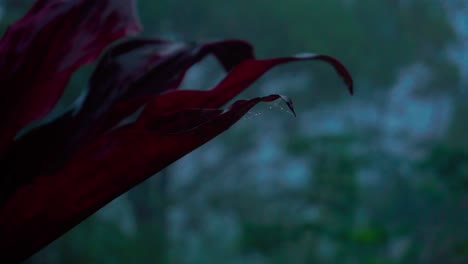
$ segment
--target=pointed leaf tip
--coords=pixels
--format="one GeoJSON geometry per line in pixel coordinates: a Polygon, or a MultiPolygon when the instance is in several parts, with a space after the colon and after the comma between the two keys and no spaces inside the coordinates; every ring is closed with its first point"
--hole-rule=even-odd
{"type": "Polygon", "coordinates": [[[286,104],[294,116],[295,117],[297,117],[294,107],[293,102],[289,97],[283,95],[279,95],[279,96],[286,104]]]}

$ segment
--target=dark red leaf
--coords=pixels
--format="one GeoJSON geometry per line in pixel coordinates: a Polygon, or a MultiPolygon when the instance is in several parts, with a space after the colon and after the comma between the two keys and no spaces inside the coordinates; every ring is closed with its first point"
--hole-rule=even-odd
{"type": "Polygon", "coordinates": [[[2,192],[4,198],[19,185],[23,184],[44,173],[48,173],[62,163],[76,147],[92,140],[97,136],[107,131],[116,125],[123,119],[141,107],[155,96],[165,91],[178,88],[187,69],[209,54],[214,54],[227,71],[240,62],[253,57],[252,47],[248,43],[238,40],[230,40],[201,44],[188,44],[155,39],[129,39],[114,46],[105,52],[91,78],[87,95],[79,110],[74,114],[67,113],[53,121],[31,131],[15,142],[4,162],[8,164],[9,170],[5,172],[1,180],[2,185],[1,189],[11,190],[2,192]],[[21,165],[28,162],[27,168],[21,165]]]}
{"type": "Polygon", "coordinates": [[[49,173],[61,165],[68,157],[76,147],[92,140],[97,136],[107,131],[116,125],[123,119],[141,107],[155,96],[165,91],[178,88],[187,69],[207,55],[214,54],[227,71],[240,62],[253,57],[252,47],[246,42],[239,40],[230,40],[201,44],[188,44],[155,39],[129,39],[114,46],[105,52],[91,78],[87,95],[82,105],[76,114],[67,113],[53,121],[29,132],[14,143],[8,155],[4,160],[7,168],[0,179],[1,187],[0,204],[13,191],[20,185],[29,182],[35,177],[49,173]],[[26,162],[30,166],[23,166],[26,162]]]}
{"type": "Polygon", "coordinates": [[[278,65],[290,62],[308,60],[320,60],[331,64],[339,75],[344,81],[350,93],[353,94],[353,81],[351,76],[345,66],[336,59],[330,56],[325,55],[307,54],[288,57],[282,57],[270,59],[249,59],[244,61],[233,68],[223,80],[212,89],[208,91],[192,90],[183,90],[171,91],[155,98],[147,107],[151,111],[144,111],[141,115],[147,115],[162,114],[176,111],[181,108],[219,108],[231,100],[248,87],[270,69],[278,65]]]}
{"type": "Polygon", "coordinates": [[[89,123],[101,119],[98,123],[99,128],[91,134],[95,135],[103,132],[113,127],[120,121],[150,100],[156,95],[178,88],[187,70],[196,63],[208,55],[213,54],[223,66],[228,71],[244,60],[253,58],[253,48],[249,43],[239,40],[226,40],[215,42],[198,44],[146,39],[132,39],[119,44],[108,50],[100,61],[91,79],[87,96],[78,114],[78,120],[89,123]]]}
{"type": "Polygon", "coordinates": [[[108,44],[121,37],[140,30],[140,25],[135,15],[134,0],[80,0],[74,1],[52,0],[37,1],[33,7],[22,19],[10,26],[0,41],[0,80],[2,84],[0,92],[0,119],[2,123],[0,127],[0,158],[4,153],[7,147],[18,130],[33,121],[46,115],[54,106],[61,95],[71,75],[79,66],[93,61],[108,44]]]}
{"type": "Polygon", "coordinates": [[[109,202],[134,186],[229,128],[256,104],[262,101],[268,102],[278,99],[280,95],[272,95],[249,100],[238,101],[225,111],[214,109],[190,109],[182,110],[169,116],[161,124],[162,118],[152,120],[142,116],[138,123],[120,128],[106,135],[75,153],[64,168],[53,174],[37,178],[30,184],[21,186],[0,209],[0,245],[3,260],[19,261],[24,259],[55,239],[109,202]]]}
{"type": "Polygon", "coordinates": [[[77,146],[92,142],[94,138],[114,127],[124,118],[146,103],[159,93],[177,88],[187,69],[208,54],[214,53],[229,72],[226,78],[210,91],[172,91],[155,98],[143,113],[143,116],[150,114],[163,115],[186,108],[219,108],[245,89],[267,71],[277,65],[294,61],[309,60],[322,60],[331,64],[344,80],[352,94],[353,89],[351,75],[340,62],[329,56],[312,54],[261,60],[253,59],[252,47],[246,42],[235,40],[229,40],[198,45],[191,45],[160,40],[132,39],[116,45],[105,53],[91,79],[89,92],[77,115],[67,114],[48,124],[32,131],[16,142],[6,162],[10,168],[3,178],[2,186],[10,191],[1,193],[6,196],[19,185],[24,184],[42,174],[46,174],[61,165],[77,146]],[[21,165],[25,163],[31,164],[26,167],[21,165]],[[53,138],[53,143],[48,142],[53,138]]]}

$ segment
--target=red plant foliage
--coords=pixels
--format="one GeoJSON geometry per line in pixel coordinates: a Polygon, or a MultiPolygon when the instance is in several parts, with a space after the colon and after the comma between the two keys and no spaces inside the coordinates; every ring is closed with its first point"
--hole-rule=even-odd
{"type": "Polygon", "coordinates": [[[256,104],[283,98],[294,113],[291,101],[282,95],[272,95],[237,101],[226,109],[220,109],[267,71],[277,65],[295,61],[320,60],[331,64],[347,85],[351,94],[353,88],[351,76],[345,67],[333,57],[314,54],[266,59],[256,59],[251,44],[241,40],[228,40],[206,43],[189,43],[129,37],[141,29],[135,10],[135,0],[38,0],[25,16],[10,26],[0,41],[0,166],[2,173],[0,180],[0,259],[8,263],[22,261],[55,239],[118,196],[229,128],[256,104]],[[82,65],[93,62],[101,54],[100,60],[89,81],[85,97],[82,103],[53,120],[32,130],[20,137],[15,136],[28,124],[47,115],[55,105],[62,94],[73,72],[82,65]],[[214,55],[227,72],[227,76],[211,90],[177,90],[187,70],[208,55],[214,55]],[[129,124],[118,126],[121,121],[143,107],[143,111],[137,119],[129,124]],[[110,44],[123,36],[128,38],[115,44],[110,44]]]}

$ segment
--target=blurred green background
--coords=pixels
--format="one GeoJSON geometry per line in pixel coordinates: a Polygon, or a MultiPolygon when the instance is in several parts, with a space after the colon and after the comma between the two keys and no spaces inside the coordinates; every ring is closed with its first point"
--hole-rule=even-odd
{"type": "MultiPolygon", "coordinates": [[[[31,263],[362,263],[468,263],[468,103],[468,1],[394,0],[272,0],[226,1],[138,0],[146,35],[182,40],[210,40],[224,38],[244,38],[254,44],[259,57],[281,56],[308,51],[337,56],[348,66],[356,80],[356,95],[349,98],[342,83],[329,66],[319,63],[302,63],[280,67],[266,75],[240,97],[277,93],[286,94],[295,101],[299,118],[293,118],[281,104],[261,105],[253,110],[230,130],[120,197],[27,261],[31,263]]],[[[186,88],[208,89],[224,75],[214,59],[210,58],[191,69],[184,84],[186,88]]],[[[33,1],[2,0],[0,4],[0,32],[27,10],[33,1]]],[[[86,83],[93,66],[87,66],[77,72],[54,113],[58,113],[75,100],[86,83]]]]}

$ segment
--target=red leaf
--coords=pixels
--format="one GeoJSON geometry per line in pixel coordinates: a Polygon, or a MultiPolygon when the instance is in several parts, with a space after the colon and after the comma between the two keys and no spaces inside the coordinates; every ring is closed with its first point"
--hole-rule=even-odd
{"type": "Polygon", "coordinates": [[[229,72],[226,78],[210,91],[172,91],[155,98],[142,114],[144,118],[149,113],[155,119],[157,115],[163,116],[175,111],[187,108],[219,108],[246,88],[267,71],[277,65],[294,61],[309,60],[322,60],[331,64],[344,80],[352,94],[352,79],[346,68],[337,60],[329,56],[311,54],[260,60],[254,59],[252,48],[248,43],[237,40],[229,40],[199,45],[190,45],[160,40],[132,39],[114,46],[105,53],[91,79],[89,93],[77,115],[66,114],[53,122],[33,130],[16,142],[6,161],[10,169],[6,172],[2,183],[4,200],[19,186],[43,174],[47,174],[58,168],[69,157],[76,147],[92,142],[94,138],[109,130],[124,118],[146,103],[159,93],[177,88],[187,69],[208,54],[214,53],[229,72]],[[25,168],[24,163],[30,164],[25,168]]]}
{"type": "Polygon", "coordinates": [[[30,184],[24,185],[15,192],[0,210],[0,246],[3,260],[18,261],[23,260],[58,237],[112,200],[139,183],[228,129],[256,104],[262,101],[271,101],[279,99],[279,94],[248,100],[237,101],[226,111],[215,109],[188,109],[182,110],[167,117],[164,123],[157,123],[163,119],[151,120],[143,117],[138,124],[130,125],[113,131],[75,153],[63,169],[54,174],[37,178],[30,184]]]}
{"type": "Polygon", "coordinates": [[[331,64],[339,75],[344,81],[350,93],[353,94],[353,81],[351,75],[343,64],[333,57],[325,55],[308,54],[306,55],[299,55],[287,57],[282,57],[270,59],[250,59],[246,60],[234,67],[224,79],[212,89],[208,91],[190,90],[180,90],[168,92],[157,97],[146,106],[149,111],[144,111],[141,115],[158,115],[170,112],[177,111],[181,108],[216,108],[220,107],[228,102],[248,87],[270,69],[278,65],[295,61],[312,60],[320,60],[331,64]]]}
{"type": "Polygon", "coordinates": [[[202,44],[188,44],[155,39],[129,39],[110,48],[104,53],[91,78],[87,95],[77,114],[66,113],[50,123],[34,129],[14,142],[4,162],[8,168],[1,180],[2,196],[0,202],[4,199],[20,185],[24,184],[38,176],[49,173],[60,166],[74,150],[78,146],[85,144],[118,124],[121,120],[135,111],[155,96],[165,91],[178,88],[187,69],[207,55],[214,54],[227,71],[240,62],[253,57],[252,45],[240,40],[226,40],[202,44]],[[120,103],[125,100],[125,104],[120,103]]]}
{"type": "Polygon", "coordinates": [[[255,59],[251,45],[237,39],[204,44],[186,44],[157,40],[131,39],[114,46],[105,53],[91,79],[88,94],[81,107],[75,113],[69,112],[47,125],[35,129],[18,140],[5,157],[1,159],[8,143],[17,131],[29,122],[45,115],[54,105],[61,94],[72,72],[82,64],[93,60],[105,46],[115,39],[139,28],[133,16],[133,1],[101,0],[54,1],[39,0],[24,18],[10,28],[0,43],[0,54],[6,58],[0,62],[0,81],[15,90],[0,90],[5,95],[0,98],[0,116],[5,122],[0,133],[0,160],[7,173],[1,177],[2,191],[0,214],[0,247],[6,260],[17,261],[24,259],[74,226],[119,195],[226,130],[258,102],[283,98],[294,113],[291,100],[278,95],[238,101],[225,111],[218,109],[236,96],[272,67],[287,62],[305,60],[321,60],[330,63],[344,80],[352,94],[353,88],[351,76],[344,66],[334,58],[323,55],[308,55],[259,60],[255,59]],[[208,54],[214,54],[229,73],[223,81],[210,91],[176,91],[187,69],[208,54]],[[136,122],[111,131],[117,122],[150,101],[136,122]]]}
{"type": "Polygon", "coordinates": [[[191,44],[161,40],[141,39],[131,39],[110,49],[104,54],[91,78],[89,92],[83,104],[78,113],[78,119],[88,123],[99,120],[92,135],[97,135],[113,127],[120,121],[150,100],[156,95],[178,88],[187,70],[206,56],[213,54],[224,67],[228,71],[243,61],[254,57],[252,45],[242,40],[226,40],[208,43],[196,44],[191,44]]]}
{"type": "Polygon", "coordinates": [[[124,118],[131,114],[155,96],[165,91],[178,88],[187,69],[207,55],[214,54],[227,71],[240,62],[253,57],[252,47],[248,43],[238,40],[230,40],[201,44],[188,44],[155,39],[131,39],[120,43],[107,50],[101,59],[91,78],[87,95],[79,110],[73,116],[69,112],[47,124],[32,130],[14,143],[7,158],[11,173],[5,173],[3,184],[10,190],[14,190],[16,185],[22,184],[43,173],[60,165],[63,161],[75,147],[82,144],[107,131],[116,125],[124,118]],[[52,135],[54,139],[53,144],[49,143],[52,135]],[[25,162],[31,165],[26,167],[22,166],[25,162]]]}
{"type": "Polygon", "coordinates": [[[0,129],[0,158],[4,153],[7,147],[16,133],[27,124],[44,116],[53,108],[61,95],[71,75],[79,66],[93,61],[108,44],[121,37],[140,30],[139,23],[134,13],[134,0],[80,0],[74,1],[52,0],[37,1],[33,7],[22,19],[10,26],[0,41],[0,81],[2,85],[0,92],[0,119],[2,123],[0,129]]]}

